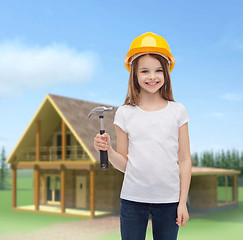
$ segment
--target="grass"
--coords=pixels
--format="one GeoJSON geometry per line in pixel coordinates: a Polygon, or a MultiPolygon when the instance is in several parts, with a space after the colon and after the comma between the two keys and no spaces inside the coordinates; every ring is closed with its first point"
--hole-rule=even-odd
{"type": "MultiPolygon", "coordinates": [[[[185,227],[179,227],[178,240],[195,240],[193,239],[202,240],[218,240],[241,239],[243,235],[243,187],[239,187],[239,207],[225,210],[215,213],[208,214],[204,216],[190,218],[185,227]]],[[[1,238],[1,234],[11,233],[14,229],[15,232],[24,232],[28,233],[37,229],[50,226],[57,223],[85,220],[79,217],[62,216],[23,212],[14,211],[11,209],[12,193],[10,189],[8,190],[0,191],[0,240],[1,238]]],[[[17,200],[18,198],[17,206],[24,205],[33,204],[33,183],[32,176],[28,173],[23,171],[22,174],[19,170],[18,174],[17,185],[17,200]]],[[[115,232],[113,233],[105,234],[99,237],[99,240],[121,240],[120,232],[115,232]]],[[[146,240],[152,240],[152,228],[147,228],[146,240]]],[[[218,193],[219,195],[223,194],[219,188],[218,193]]],[[[9,184],[11,187],[11,177],[9,180],[9,184]]]]}
{"type": "MultiPolygon", "coordinates": [[[[11,233],[14,229],[14,232],[29,232],[58,223],[68,222],[75,221],[86,220],[86,218],[75,217],[43,214],[38,213],[13,211],[11,207],[12,201],[12,193],[11,189],[5,190],[0,191],[0,240],[1,238],[1,234],[11,233]]],[[[33,180],[27,171],[20,170],[22,171],[18,171],[17,182],[17,206],[33,204],[33,180]]],[[[11,186],[11,178],[8,178],[9,186],[11,186]]]]}
{"type": "MultiPolygon", "coordinates": [[[[183,227],[179,227],[178,240],[196,240],[194,239],[201,240],[221,240],[238,239],[242,239],[243,233],[243,187],[239,187],[239,207],[231,209],[224,210],[216,213],[213,213],[198,217],[190,218],[186,225],[183,227]]],[[[115,233],[111,234],[107,234],[100,236],[99,240],[121,240],[120,233],[115,233]]],[[[152,233],[152,228],[147,228],[146,240],[153,240],[152,233]]],[[[223,196],[223,190],[221,187],[218,194],[223,196]]]]}

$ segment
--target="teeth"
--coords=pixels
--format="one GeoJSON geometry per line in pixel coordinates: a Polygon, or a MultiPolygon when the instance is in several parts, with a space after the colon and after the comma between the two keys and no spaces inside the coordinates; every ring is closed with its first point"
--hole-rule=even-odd
{"type": "Polygon", "coordinates": [[[158,83],[146,83],[149,85],[156,85],[158,83]]]}

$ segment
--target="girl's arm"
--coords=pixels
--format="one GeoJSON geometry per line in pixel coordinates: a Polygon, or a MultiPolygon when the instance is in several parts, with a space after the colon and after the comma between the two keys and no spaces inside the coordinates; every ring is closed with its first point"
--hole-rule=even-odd
{"type": "Polygon", "coordinates": [[[180,198],[179,202],[180,204],[184,204],[186,205],[191,178],[191,165],[190,146],[188,128],[188,123],[184,123],[179,129],[179,143],[178,158],[180,173],[180,198]]]}
{"type": "Polygon", "coordinates": [[[108,152],[109,160],[115,168],[121,171],[121,172],[125,173],[128,157],[127,158],[128,150],[128,134],[126,133],[119,127],[115,124],[115,129],[117,140],[117,153],[110,145],[107,150],[108,152]]]}
{"type": "Polygon", "coordinates": [[[123,155],[117,152],[111,147],[110,148],[108,151],[108,156],[109,160],[115,168],[124,173],[125,173],[126,168],[127,160],[123,155]]]}

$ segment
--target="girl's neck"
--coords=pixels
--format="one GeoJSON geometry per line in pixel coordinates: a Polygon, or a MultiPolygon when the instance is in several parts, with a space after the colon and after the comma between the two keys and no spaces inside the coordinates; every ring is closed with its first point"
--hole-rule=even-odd
{"type": "Polygon", "coordinates": [[[157,94],[140,94],[140,100],[138,104],[139,108],[140,106],[149,107],[157,107],[162,105],[160,104],[167,104],[167,100],[163,98],[159,95],[159,93],[157,94]]]}

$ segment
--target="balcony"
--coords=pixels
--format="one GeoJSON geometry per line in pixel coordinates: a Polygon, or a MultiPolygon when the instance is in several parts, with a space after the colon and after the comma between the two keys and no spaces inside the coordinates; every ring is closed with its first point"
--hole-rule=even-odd
{"type": "MultiPolygon", "coordinates": [[[[58,161],[62,160],[62,147],[60,146],[43,146],[41,147],[40,148],[40,161],[58,161]]],[[[80,145],[76,145],[72,146],[67,146],[66,149],[66,158],[65,160],[75,161],[80,160],[88,160],[90,159],[86,152],[84,150],[80,145]]],[[[20,160],[24,161],[35,161],[36,157],[36,147],[26,147],[21,150],[20,160]]]]}

